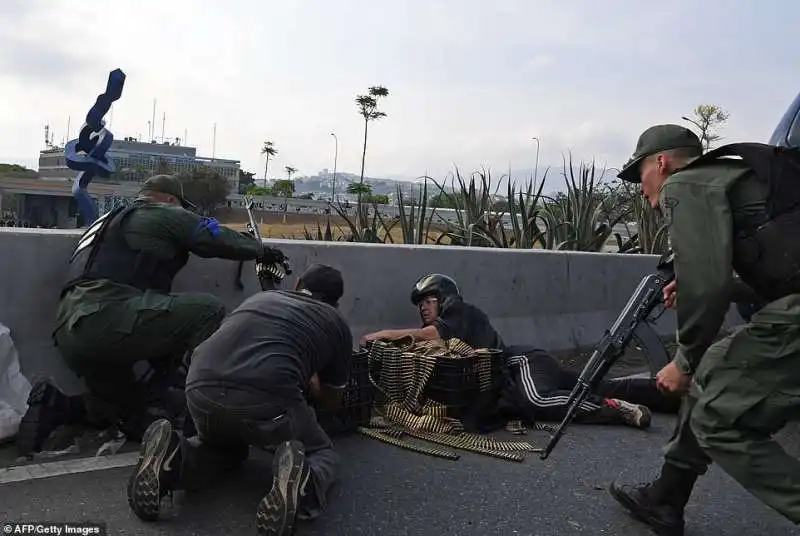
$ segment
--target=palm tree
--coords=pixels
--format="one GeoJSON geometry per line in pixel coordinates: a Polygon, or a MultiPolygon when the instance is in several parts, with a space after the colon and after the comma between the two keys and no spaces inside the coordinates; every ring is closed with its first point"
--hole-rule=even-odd
{"type": "Polygon", "coordinates": [[[372,186],[369,184],[364,184],[350,183],[347,187],[347,193],[361,196],[365,196],[369,197],[372,192],[372,186]]]}
{"type": "MultiPolygon", "coordinates": [[[[364,130],[364,142],[363,146],[360,179],[359,184],[363,186],[365,165],[365,161],[368,133],[368,125],[370,121],[374,121],[385,117],[387,114],[378,110],[378,102],[380,98],[389,96],[388,89],[382,86],[374,86],[369,88],[367,95],[358,95],[355,100],[359,110],[360,115],[364,118],[365,123],[364,130]]],[[[359,216],[361,213],[361,204],[362,190],[358,191],[358,206],[359,216]]]]}
{"type": "Polygon", "coordinates": [[[260,154],[266,155],[265,169],[264,180],[264,187],[266,188],[267,175],[268,169],[268,165],[270,157],[276,155],[278,151],[274,146],[272,141],[264,141],[260,154]]]}
{"type": "MultiPolygon", "coordinates": [[[[266,191],[267,179],[268,167],[270,156],[275,156],[278,152],[274,145],[272,141],[264,141],[261,150],[260,154],[265,155],[266,157],[265,168],[265,172],[263,182],[263,186],[266,191]]],[[[262,196],[261,224],[263,224],[264,220],[265,205],[266,205],[264,197],[262,196]]]]}
{"type": "Polygon", "coordinates": [[[297,170],[297,169],[290,166],[285,166],[285,171],[287,172],[288,180],[291,181],[291,177],[297,170]]]}
{"type": "MultiPolygon", "coordinates": [[[[289,179],[279,179],[281,180],[276,180],[273,188],[276,195],[282,195],[284,198],[284,208],[283,223],[286,224],[286,215],[288,208],[288,198],[293,196],[295,189],[295,184],[289,179]]],[[[286,169],[289,176],[296,170],[287,165],[286,169]]]]}

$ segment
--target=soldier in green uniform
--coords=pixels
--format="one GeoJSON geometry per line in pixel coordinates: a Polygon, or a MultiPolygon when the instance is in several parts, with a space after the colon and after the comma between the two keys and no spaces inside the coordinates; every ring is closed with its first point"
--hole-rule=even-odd
{"type": "Polygon", "coordinates": [[[667,448],[660,476],[650,483],[630,486],[611,483],[611,495],[638,519],[648,524],[657,535],[684,535],[684,510],[698,476],[705,473],[714,461],[749,492],[793,522],[800,523],[800,461],[787,454],[772,438],[800,410],[800,287],[798,283],[797,208],[790,208],[786,216],[768,220],[769,183],[740,159],[701,158],[702,145],[694,133],[678,125],[657,125],[640,135],[635,153],[618,176],[623,180],[640,183],[643,196],[666,216],[675,258],[676,284],[665,291],[665,301],[676,308],[678,349],[673,360],[657,374],[659,388],[684,395],[678,423],[667,448]],[[731,302],[736,287],[746,284],[750,288],[749,299],[763,305],[741,328],[715,342],[731,302]]]}
{"type": "MultiPolygon", "coordinates": [[[[223,303],[214,295],[207,293],[171,293],[174,276],[184,267],[192,253],[201,257],[272,262],[284,258],[279,251],[265,247],[252,236],[220,225],[214,219],[202,217],[193,211],[193,205],[185,199],[181,182],[171,175],[157,175],[147,180],[132,205],[113,210],[95,221],[80,239],[71,259],[58,305],[54,339],[69,368],[85,380],[90,396],[112,410],[113,419],[124,422],[123,430],[129,438],[139,438],[154,417],[147,417],[148,395],[134,379],[133,363],[147,360],[167,376],[179,366],[183,357],[218,328],[226,313],[223,303]]],[[[184,398],[179,387],[178,402],[184,398]]]]}

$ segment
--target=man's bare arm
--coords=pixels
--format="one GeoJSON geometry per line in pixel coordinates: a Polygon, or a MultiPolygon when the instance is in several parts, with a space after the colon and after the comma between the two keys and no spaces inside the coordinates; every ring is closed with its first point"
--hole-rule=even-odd
{"type": "Polygon", "coordinates": [[[431,325],[423,328],[400,329],[392,330],[383,330],[370,334],[366,335],[362,338],[362,342],[377,340],[392,340],[410,336],[419,341],[426,341],[440,338],[439,332],[435,326],[431,325]]]}

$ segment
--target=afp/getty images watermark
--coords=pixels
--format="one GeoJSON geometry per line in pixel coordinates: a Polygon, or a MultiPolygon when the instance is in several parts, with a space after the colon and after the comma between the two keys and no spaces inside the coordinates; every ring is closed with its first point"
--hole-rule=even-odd
{"type": "Polygon", "coordinates": [[[2,535],[14,535],[18,534],[59,536],[66,535],[95,536],[107,536],[106,523],[79,523],[75,522],[65,523],[56,523],[48,522],[44,523],[26,522],[4,522],[2,526],[2,535]]]}

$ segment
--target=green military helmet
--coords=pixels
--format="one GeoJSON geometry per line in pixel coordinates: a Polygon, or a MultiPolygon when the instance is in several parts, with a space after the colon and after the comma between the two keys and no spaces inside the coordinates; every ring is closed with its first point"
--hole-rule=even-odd
{"type": "Polygon", "coordinates": [[[162,174],[151,177],[145,181],[139,192],[157,192],[171,195],[179,199],[182,207],[189,210],[196,210],[196,206],[185,198],[183,186],[180,180],[173,175],[162,174]]]}
{"type": "Polygon", "coordinates": [[[639,137],[635,151],[618,175],[619,179],[635,183],[641,182],[639,168],[642,161],[649,156],[672,149],[685,148],[696,149],[702,153],[702,143],[696,134],[687,128],[673,124],[662,124],[653,126],[644,131],[639,137]]]}

